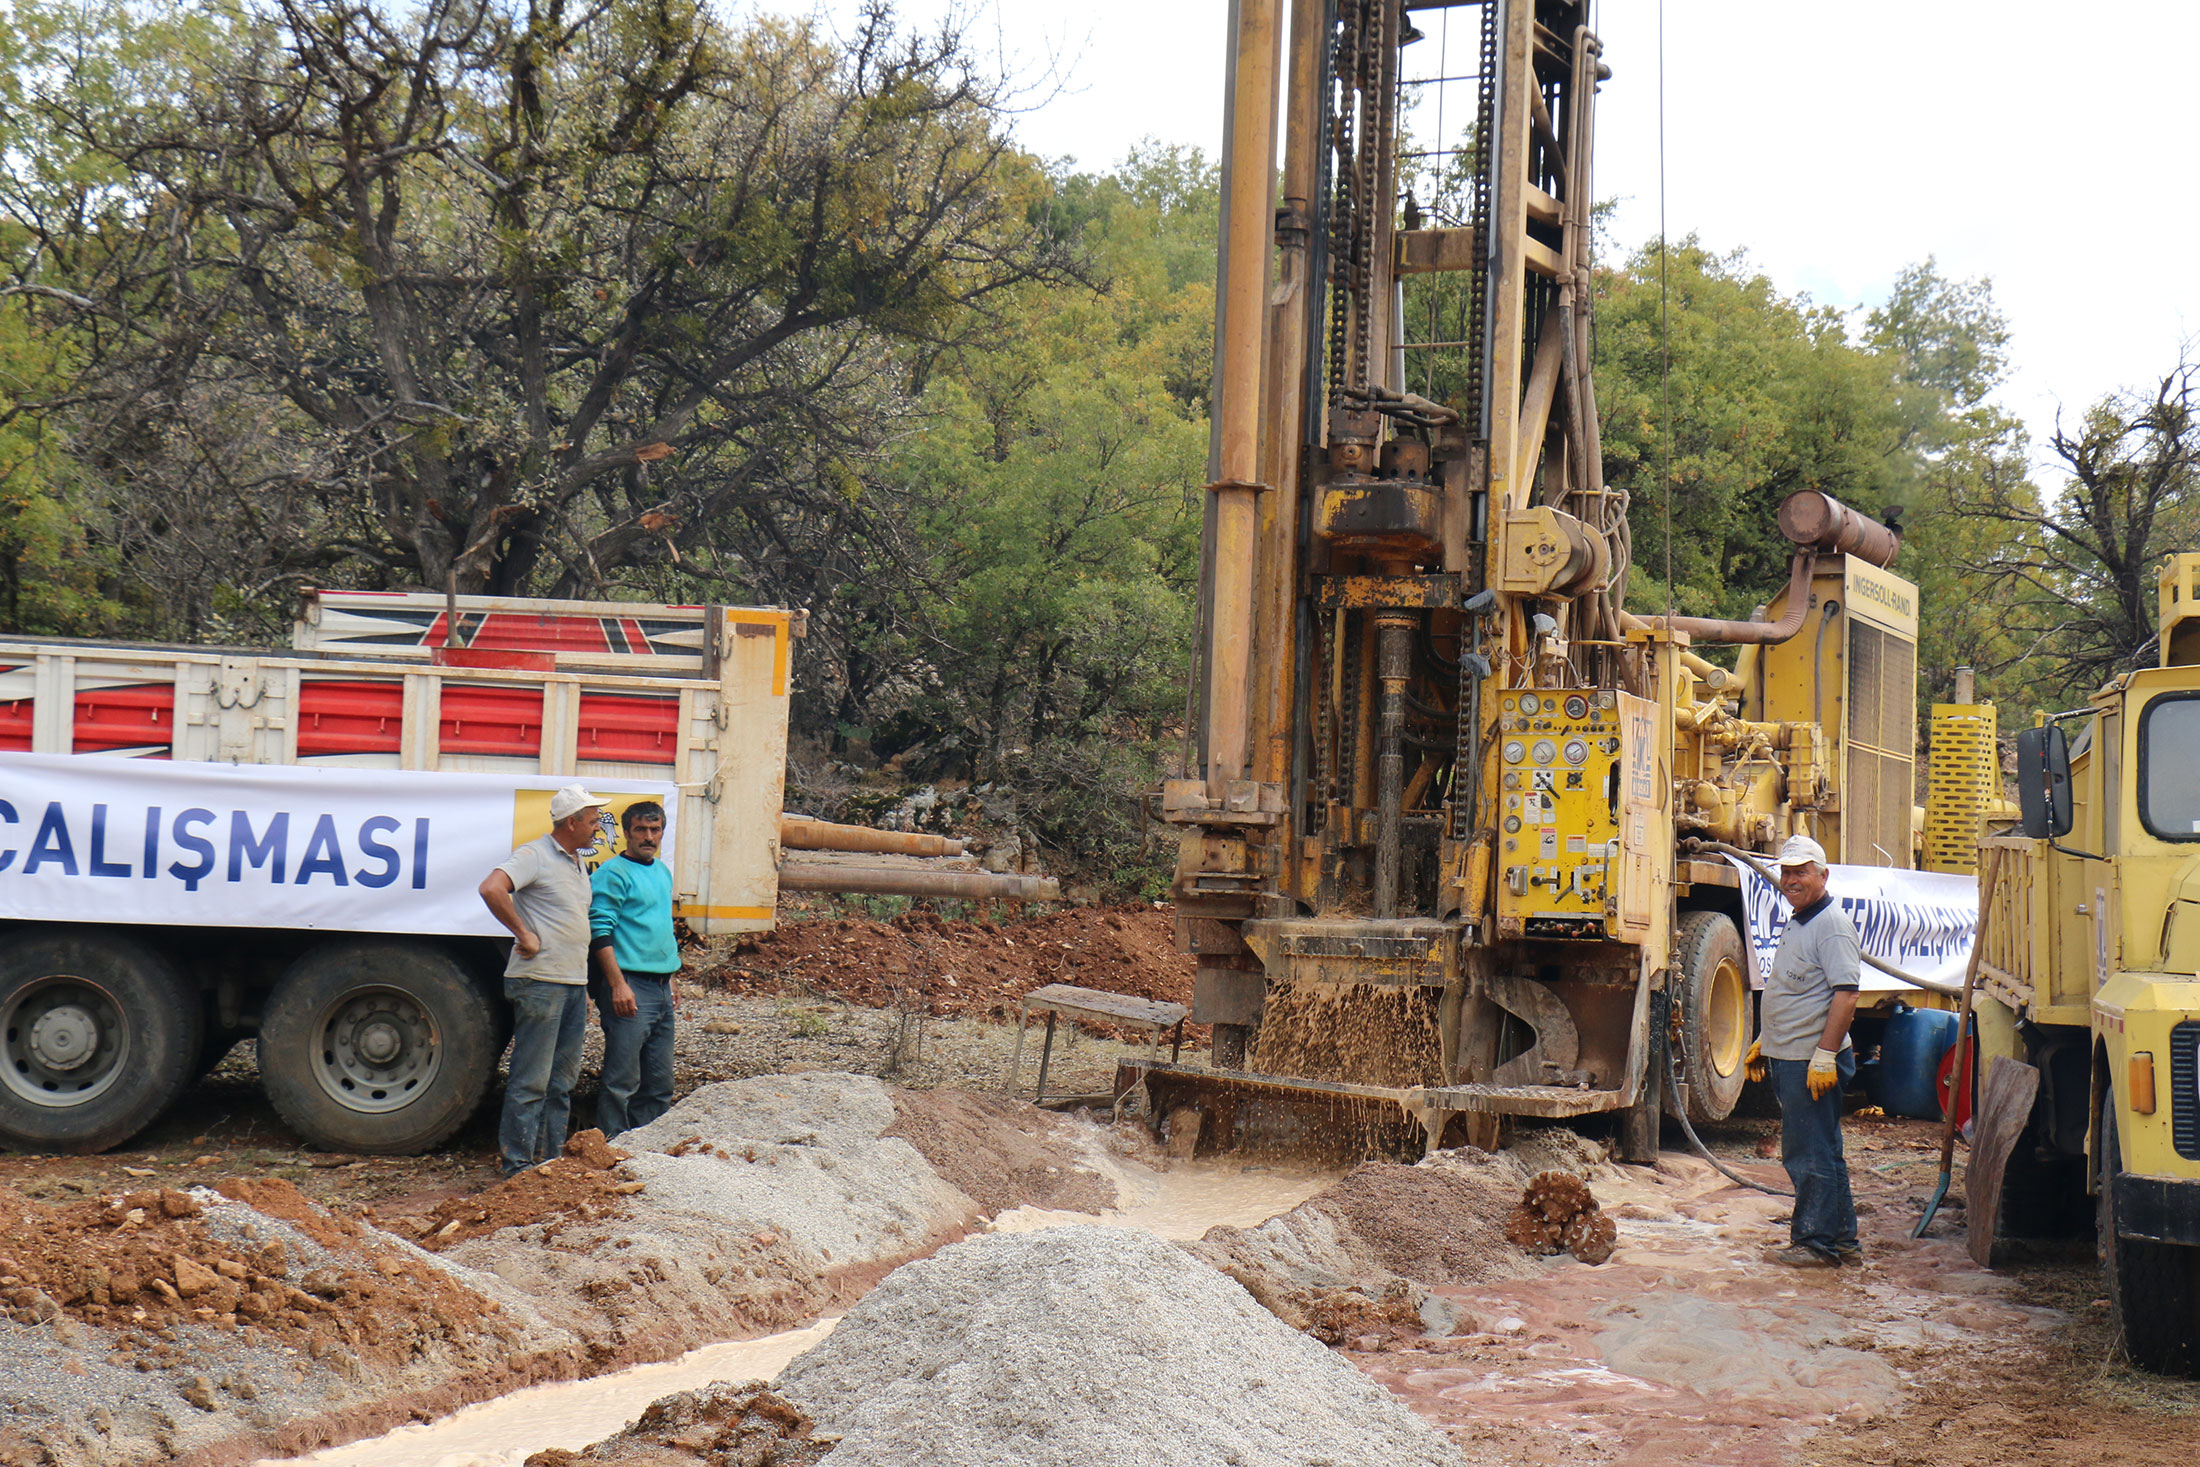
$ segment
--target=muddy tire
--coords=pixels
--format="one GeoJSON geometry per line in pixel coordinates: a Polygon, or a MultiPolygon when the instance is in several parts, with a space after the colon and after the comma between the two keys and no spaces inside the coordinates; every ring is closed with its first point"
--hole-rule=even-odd
{"type": "Polygon", "coordinates": [[[2102,1116],[2098,1243],[2115,1332],[2133,1364],[2157,1373],[2188,1376],[2200,1375],[2200,1248],[2119,1237],[2113,1183],[2121,1170],[2119,1146],[2112,1103],[2102,1116]]]}
{"type": "Polygon", "coordinates": [[[1642,1165],[1656,1165],[1660,1152],[1660,1134],[1664,1111],[1663,1095],[1667,1087],[1665,1079],[1669,1066],[1667,1038],[1670,1011],[1667,994],[1652,993],[1646,1075],[1637,1102],[1620,1111],[1614,1151],[1620,1161],[1642,1165]]]}
{"type": "Polygon", "coordinates": [[[150,947],[129,938],[102,932],[65,929],[32,930],[0,936],[0,1143],[19,1150],[87,1154],[121,1145],[154,1121],[189,1083],[201,1051],[203,1018],[199,1001],[173,966],[150,947]]]}
{"type": "Polygon", "coordinates": [[[498,1057],[499,1016],[492,1000],[449,953],[432,944],[366,940],[331,944],[309,951],[282,977],[269,998],[257,1045],[265,1092],[282,1119],[302,1137],[326,1150],[367,1154],[417,1154],[445,1140],[470,1117],[484,1096],[498,1057]]]}
{"type": "MultiPolygon", "coordinates": [[[[1674,941],[1672,1002],[1677,1007],[1682,1045],[1682,1074],[1687,1086],[1687,1118],[1696,1124],[1722,1120],[1732,1114],[1746,1082],[1744,1057],[1753,1037],[1753,1007],[1742,940],[1731,919],[1718,911],[1695,911],[1682,914],[1674,941]]],[[[1668,1087],[1664,1108],[1677,1116],[1681,1098],[1668,1087]]]]}

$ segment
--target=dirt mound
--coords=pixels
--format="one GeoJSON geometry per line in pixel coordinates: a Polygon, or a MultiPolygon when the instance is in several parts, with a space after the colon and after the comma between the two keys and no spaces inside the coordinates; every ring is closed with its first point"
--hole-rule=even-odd
{"type": "Polygon", "coordinates": [[[1512,1275],[1519,1251],[1505,1237],[1506,1216],[1518,1198],[1518,1183],[1507,1177],[1500,1181],[1488,1175],[1498,1162],[1461,1163],[1444,1156],[1429,1164],[1413,1166],[1363,1162],[1336,1186],[1306,1205],[1326,1212],[1349,1232],[1354,1253],[1388,1272],[1426,1284],[1465,1284],[1512,1275]]]}
{"type": "MultiPolygon", "coordinates": [[[[934,1015],[1014,1017],[1021,997],[1043,984],[1064,983],[1154,1000],[1190,1003],[1194,966],[1191,957],[1176,950],[1172,913],[1149,905],[1054,911],[1004,926],[987,920],[949,920],[919,909],[887,921],[856,919],[783,921],[773,933],[719,946],[694,972],[698,980],[736,992],[774,992],[794,983],[867,1007],[915,1007],[934,1015]]],[[[1108,1026],[1086,1025],[1087,1031],[1119,1037],[1108,1026]]]]}
{"type": "Polygon", "coordinates": [[[172,1190],[138,1192],[35,1211],[10,1194],[0,1199],[20,1215],[0,1257],[0,1290],[16,1323],[49,1323],[62,1314],[118,1331],[115,1354],[149,1357],[155,1365],[186,1361],[193,1353],[169,1342],[175,1326],[208,1325],[276,1337],[317,1357],[339,1344],[355,1354],[389,1347],[411,1357],[410,1339],[446,1327],[491,1331],[498,1306],[400,1249],[378,1245],[367,1229],[312,1206],[285,1181],[233,1180],[219,1184],[221,1194],[295,1226],[340,1257],[309,1266],[276,1237],[253,1246],[211,1227],[200,1195],[172,1190]]]}
{"type": "Polygon", "coordinates": [[[894,1091],[896,1121],[882,1134],[906,1139],[945,1180],[970,1197],[989,1215],[1022,1205],[1096,1213],[1116,1203],[1115,1184],[1080,1165],[1075,1148],[1063,1135],[1067,1123],[1020,1101],[962,1091],[894,1091]]]}
{"type": "Polygon", "coordinates": [[[511,1227],[542,1224],[548,1237],[574,1222],[592,1222],[624,1216],[628,1198],[642,1190],[642,1184],[623,1177],[612,1170],[630,1154],[607,1143],[600,1130],[591,1129],[570,1137],[561,1157],[513,1176],[473,1197],[451,1199],[439,1204],[420,1227],[420,1245],[438,1253],[473,1238],[511,1227]]]}
{"type": "Polygon", "coordinates": [[[1157,1463],[1236,1463],[1243,1467],[1303,1467],[1312,1463],[1384,1463],[1394,1467],[1465,1467],[1459,1452],[1343,1360],[1277,1320],[1226,1278],[1188,1263],[1177,1245],[1116,1228],[1071,1226],[1034,1233],[975,1237],[897,1271],[856,1305],[826,1340],[795,1360],[780,1377],[779,1389],[842,1438],[829,1467],[895,1467],[936,1462],[965,1467],[1148,1467],[1157,1463]]]}
{"type": "Polygon", "coordinates": [[[0,1191],[0,1292],[7,1299],[0,1344],[0,1462],[36,1462],[45,1467],[113,1467],[155,1460],[232,1463],[304,1451],[580,1368],[571,1336],[545,1324],[525,1297],[493,1279],[457,1270],[402,1240],[321,1210],[285,1181],[227,1180],[215,1188],[143,1190],[46,1206],[0,1191]]]}
{"type": "Polygon", "coordinates": [[[1251,1229],[1217,1227],[1189,1249],[1236,1280],[1277,1317],[1330,1343],[1412,1329],[1405,1308],[1412,1306],[1428,1334],[1448,1335],[1455,1321],[1455,1307],[1427,1287],[1482,1284],[1531,1275],[1544,1267],[1507,1234],[1527,1182],[1534,1175],[1560,1172],[1583,1187],[1601,1165],[1602,1151],[1562,1128],[1522,1133],[1514,1146],[1494,1155],[1470,1148],[1437,1154],[1412,1166],[1364,1162],[1335,1185],[1288,1212],[1251,1229]]]}
{"type": "Polygon", "coordinates": [[[758,1382],[738,1386],[718,1384],[699,1391],[682,1392],[652,1403],[633,1426],[580,1452],[551,1448],[526,1457],[524,1467],[578,1467],[582,1464],[619,1464],[623,1467],[671,1467],[677,1463],[696,1462],[718,1467],[813,1467],[832,1451],[836,1438],[814,1436],[814,1420],[758,1382]]]}

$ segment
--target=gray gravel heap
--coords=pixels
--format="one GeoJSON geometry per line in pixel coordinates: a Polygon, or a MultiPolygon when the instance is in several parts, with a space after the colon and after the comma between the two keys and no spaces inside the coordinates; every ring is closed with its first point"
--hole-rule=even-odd
{"type": "Polygon", "coordinates": [[[953,1462],[959,1467],[1140,1467],[1232,1464],[1236,1467],[1465,1467],[1458,1450],[1344,1360],[1276,1319],[1239,1286],[1167,1241],[1103,1226],[1073,1226],[1028,1234],[978,1236],[897,1270],[853,1308],[829,1338],[790,1364],[776,1388],[842,1438],[831,1467],[902,1467],[921,1462],[953,1462]]]}

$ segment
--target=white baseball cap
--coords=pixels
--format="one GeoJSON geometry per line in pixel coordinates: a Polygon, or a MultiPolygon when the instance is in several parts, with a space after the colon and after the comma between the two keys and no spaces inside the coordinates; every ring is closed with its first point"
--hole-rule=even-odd
{"type": "Polygon", "coordinates": [[[607,806],[610,802],[607,797],[589,792],[579,782],[562,787],[553,793],[549,806],[549,813],[552,821],[561,821],[587,808],[607,806]]]}
{"type": "Polygon", "coordinates": [[[1777,858],[1777,864],[1783,867],[1790,867],[1810,865],[1827,865],[1826,852],[1820,843],[1804,835],[1790,836],[1782,847],[1777,858]]]}

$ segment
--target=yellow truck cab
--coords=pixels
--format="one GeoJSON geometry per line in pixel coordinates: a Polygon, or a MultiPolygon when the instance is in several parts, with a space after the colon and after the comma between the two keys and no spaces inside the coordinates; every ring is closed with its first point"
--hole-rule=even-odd
{"type": "Polygon", "coordinates": [[[2082,1205],[2078,1184],[2094,1199],[2098,1242],[2120,1335],[2133,1361],[2150,1369],[2200,1374],[2200,598],[2200,555],[2178,555],[2160,572],[2160,665],[2123,675],[2097,693],[2088,706],[2018,735],[2018,782],[2023,834],[1981,841],[1997,858],[1999,874],[1984,922],[1980,1032],[1982,1070],[1996,1055],[2030,1064],[2040,1073],[2037,1098],[2001,1189],[1998,1237],[2046,1233],[2082,1205]]]}

